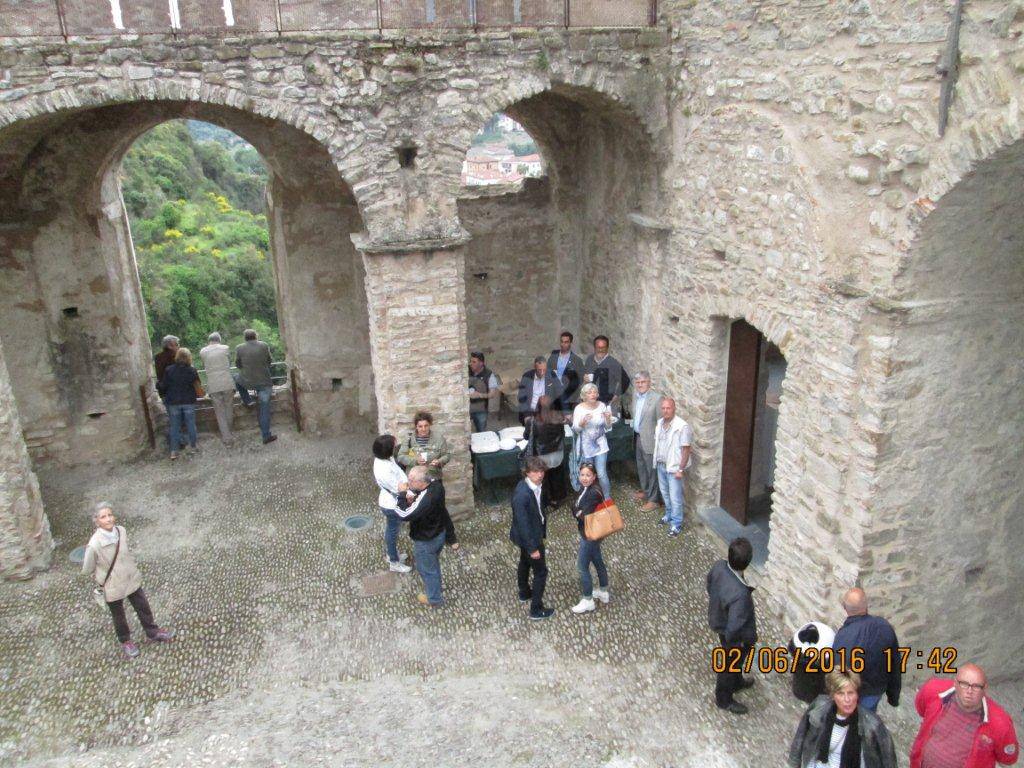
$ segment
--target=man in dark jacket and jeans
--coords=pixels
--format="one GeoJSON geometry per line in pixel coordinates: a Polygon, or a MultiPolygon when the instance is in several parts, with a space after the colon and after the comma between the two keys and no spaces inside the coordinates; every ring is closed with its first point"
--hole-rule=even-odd
{"type": "Polygon", "coordinates": [[[408,473],[408,492],[398,497],[398,507],[395,511],[398,516],[409,522],[409,535],[413,542],[415,565],[424,583],[425,594],[418,594],[418,602],[438,609],[444,605],[440,560],[440,554],[446,543],[455,551],[459,549],[455,529],[446,506],[444,488],[441,480],[430,477],[426,466],[414,466],[408,473]]]}
{"type": "Polygon", "coordinates": [[[517,572],[519,598],[521,602],[531,601],[529,619],[534,620],[548,619],[555,611],[543,605],[543,597],[548,571],[545,558],[546,519],[545,510],[547,499],[541,494],[546,465],[539,457],[531,457],[526,461],[525,478],[516,485],[511,498],[512,516],[510,540],[520,548],[520,557],[517,572]],[[534,573],[532,587],[529,581],[530,570],[534,573]]]}
{"type": "Polygon", "coordinates": [[[868,598],[862,588],[852,588],[845,593],[842,603],[848,617],[836,634],[832,649],[846,650],[845,657],[850,660],[853,649],[859,649],[863,655],[864,667],[861,673],[860,706],[875,712],[883,693],[892,707],[898,706],[901,688],[901,677],[900,666],[893,661],[900,658],[898,638],[891,624],[883,618],[868,614],[868,598]],[[887,658],[886,649],[890,652],[887,658]]]}
{"type": "Polygon", "coordinates": [[[715,692],[717,706],[734,714],[746,714],[749,708],[732,698],[735,692],[753,685],[753,681],[742,676],[743,663],[748,653],[752,653],[757,639],[755,614],[752,596],[753,588],[746,583],[743,573],[752,560],[752,545],[746,538],[738,537],[731,541],[728,548],[728,560],[720,560],[713,565],[707,576],[707,590],[709,598],[709,626],[718,636],[724,654],[725,670],[717,673],[715,692]]]}

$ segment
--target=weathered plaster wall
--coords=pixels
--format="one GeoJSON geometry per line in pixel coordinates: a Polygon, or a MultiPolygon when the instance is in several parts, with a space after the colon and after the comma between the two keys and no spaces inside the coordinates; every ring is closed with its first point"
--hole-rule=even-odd
{"type": "Polygon", "coordinates": [[[534,356],[547,353],[557,345],[560,318],[557,255],[554,249],[554,229],[550,184],[547,179],[526,180],[520,190],[495,194],[493,190],[467,188],[459,204],[460,219],[472,238],[466,246],[466,296],[467,336],[470,349],[483,351],[492,370],[521,373],[530,367],[534,356]]]}

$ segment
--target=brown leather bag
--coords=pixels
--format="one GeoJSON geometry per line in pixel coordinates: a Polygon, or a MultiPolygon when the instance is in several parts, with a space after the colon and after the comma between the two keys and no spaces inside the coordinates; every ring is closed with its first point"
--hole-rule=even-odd
{"type": "Polygon", "coordinates": [[[600,541],[614,533],[624,529],[624,522],[618,507],[611,499],[607,499],[598,505],[593,513],[584,516],[584,536],[589,541],[600,541]]]}
{"type": "Polygon", "coordinates": [[[195,393],[197,398],[203,398],[206,394],[205,390],[198,376],[194,381],[194,387],[195,393]]]}

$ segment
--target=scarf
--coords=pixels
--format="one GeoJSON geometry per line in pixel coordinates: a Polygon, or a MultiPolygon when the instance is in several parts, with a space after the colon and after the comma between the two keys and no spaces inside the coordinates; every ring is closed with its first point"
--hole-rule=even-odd
{"type": "Polygon", "coordinates": [[[115,544],[119,537],[119,535],[116,525],[111,531],[107,531],[101,528],[97,528],[96,531],[101,545],[115,544]]]}
{"type": "Polygon", "coordinates": [[[859,710],[855,710],[845,721],[838,719],[836,706],[833,702],[830,707],[818,740],[816,752],[816,758],[820,763],[828,764],[832,730],[837,725],[847,725],[847,733],[841,750],[840,763],[840,768],[860,768],[861,752],[861,743],[858,725],[859,715],[859,710]]]}

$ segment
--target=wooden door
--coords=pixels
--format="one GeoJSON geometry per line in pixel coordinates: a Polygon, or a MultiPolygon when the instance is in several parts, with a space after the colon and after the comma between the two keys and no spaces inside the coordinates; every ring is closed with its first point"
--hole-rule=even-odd
{"type": "Polygon", "coordinates": [[[720,506],[742,525],[748,524],[748,508],[760,351],[763,337],[757,329],[742,320],[732,323],[730,336],[723,446],[720,506]]]}

